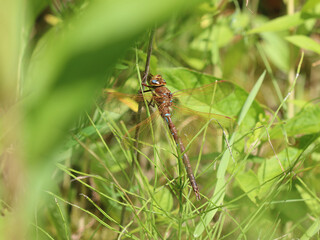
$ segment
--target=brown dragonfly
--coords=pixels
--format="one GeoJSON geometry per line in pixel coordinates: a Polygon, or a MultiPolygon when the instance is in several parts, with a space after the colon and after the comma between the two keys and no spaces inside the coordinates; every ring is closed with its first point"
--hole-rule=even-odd
{"type": "MultiPolygon", "coordinates": [[[[222,115],[210,113],[210,105],[206,104],[206,109],[204,113],[202,107],[198,105],[203,101],[208,102],[216,102],[217,99],[220,99],[224,96],[229,94],[232,90],[232,84],[224,81],[215,82],[198,88],[182,90],[172,93],[166,86],[166,82],[161,75],[150,75],[148,78],[147,84],[142,84],[149,89],[142,94],[141,93],[132,97],[136,102],[144,101],[147,92],[152,93],[148,101],[149,106],[157,106],[158,111],[153,114],[137,126],[148,126],[147,122],[155,118],[155,116],[159,115],[163,118],[171,133],[180,153],[181,154],[190,184],[198,200],[201,199],[199,188],[196,182],[187,152],[182,140],[179,135],[173,119],[174,112],[178,109],[188,113],[189,114],[198,116],[202,119],[206,119],[207,122],[211,120],[217,124],[215,125],[230,127],[233,123],[233,119],[229,117],[222,115]],[[177,106],[176,100],[187,102],[190,102],[191,98],[194,107],[187,104],[189,108],[177,106]],[[224,85],[224,89],[228,89],[227,93],[219,91],[222,83],[224,85]],[[192,109],[198,109],[201,108],[202,112],[192,109]]],[[[129,95],[118,93],[111,93],[121,100],[131,96],[129,95]]],[[[130,132],[137,128],[135,127],[128,132],[130,132]]]]}

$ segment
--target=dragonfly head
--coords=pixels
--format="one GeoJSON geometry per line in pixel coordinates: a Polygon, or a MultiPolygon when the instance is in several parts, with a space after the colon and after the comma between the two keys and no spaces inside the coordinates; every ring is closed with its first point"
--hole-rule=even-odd
{"type": "Polygon", "coordinates": [[[149,79],[148,83],[150,87],[157,87],[164,86],[166,85],[166,81],[162,78],[162,76],[158,74],[159,75],[155,75],[150,79],[149,79]]]}

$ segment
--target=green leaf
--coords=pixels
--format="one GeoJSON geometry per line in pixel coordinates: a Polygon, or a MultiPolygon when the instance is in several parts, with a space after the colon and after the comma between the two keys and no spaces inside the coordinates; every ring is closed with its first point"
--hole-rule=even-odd
{"type": "Polygon", "coordinates": [[[29,31],[31,31],[33,26],[35,23],[36,18],[40,16],[39,15],[50,3],[50,1],[48,0],[33,0],[28,3],[29,10],[28,15],[28,20],[29,20],[26,25],[27,25],[28,32],[29,31]]]}
{"type": "Polygon", "coordinates": [[[173,206],[173,197],[170,191],[166,188],[163,188],[163,186],[160,190],[156,190],[158,191],[154,194],[155,202],[158,208],[155,208],[154,210],[159,213],[168,212],[170,212],[173,206]]]}
{"type": "Polygon", "coordinates": [[[319,18],[320,16],[320,2],[317,0],[308,0],[305,4],[301,10],[302,14],[302,16],[307,17],[319,18]]]}
{"type": "MultiPolygon", "coordinates": [[[[221,79],[209,75],[183,68],[164,68],[160,70],[160,72],[166,80],[168,86],[172,92],[178,91],[176,95],[179,95],[179,90],[190,89],[190,94],[185,96],[179,96],[180,100],[184,100],[184,105],[198,111],[207,112],[211,109],[214,113],[225,115],[231,117],[237,116],[239,113],[249,94],[245,90],[234,84],[226,81],[219,82],[217,85],[214,93],[200,88],[198,92],[196,88],[194,91],[191,89],[204,86],[208,84],[213,84],[221,79]],[[212,94],[214,94],[213,106],[210,106],[212,94]]],[[[256,101],[255,101],[246,117],[246,126],[254,126],[259,114],[263,112],[263,111],[256,101]]]]}
{"type": "Polygon", "coordinates": [[[273,64],[280,69],[285,72],[289,71],[290,63],[290,52],[289,45],[283,38],[279,33],[273,32],[265,32],[267,33],[262,33],[261,36],[264,40],[262,44],[264,51],[273,64]]]}
{"type": "Polygon", "coordinates": [[[319,215],[320,213],[320,208],[319,201],[316,199],[307,191],[302,187],[300,185],[296,185],[296,187],[301,196],[305,203],[314,215],[319,215]]]}
{"type": "Polygon", "coordinates": [[[261,185],[259,195],[259,199],[263,199],[268,192],[269,192],[273,185],[283,173],[281,166],[282,165],[285,170],[289,169],[294,161],[298,155],[302,150],[299,150],[295,148],[289,148],[284,150],[275,156],[272,157],[268,159],[265,159],[264,161],[259,168],[258,173],[258,178],[261,185]]]}
{"type": "Polygon", "coordinates": [[[207,51],[207,49],[211,49],[214,46],[218,48],[221,48],[229,44],[232,40],[234,36],[234,33],[230,27],[230,23],[228,23],[232,21],[228,18],[222,18],[217,20],[219,21],[210,28],[212,29],[206,29],[193,40],[190,47],[197,50],[202,51],[207,51]]]}
{"type": "MultiPolygon", "coordinates": [[[[286,132],[288,136],[293,136],[303,134],[305,135],[314,133],[318,133],[320,130],[320,108],[319,104],[310,104],[304,108],[292,118],[287,121],[284,126],[286,132]]],[[[273,138],[279,138],[283,136],[281,128],[281,126],[275,126],[270,133],[270,137],[273,138]]]]}
{"type": "Polygon", "coordinates": [[[288,15],[281,17],[277,18],[266,23],[247,32],[247,34],[252,34],[266,32],[271,32],[288,30],[293,27],[299,26],[301,24],[305,21],[302,17],[300,12],[298,12],[292,15],[288,15]]]}
{"type": "Polygon", "coordinates": [[[237,174],[236,179],[242,190],[246,193],[250,200],[254,203],[256,203],[256,197],[258,196],[260,183],[259,182],[257,175],[250,169],[249,171],[245,172],[239,172],[241,173],[237,174]]]}
{"type": "Polygon", "coordinates": [[[320,5],[320,2],[317,0],[308,0],[304,5],[301,11],[304,12],[306,12],[310,10],[314,11],[315,8],[320,5]]]}
{"type": "Polygon", "coordinates": [[[315,41],[309,37],[308,36],[300,35],[292,35],[294,36],[289,36],[285,38],[286,40],[295,45],[298,47],[308,50],[313,51],[319,54],[320,56],[320,44],[315,41]]]}

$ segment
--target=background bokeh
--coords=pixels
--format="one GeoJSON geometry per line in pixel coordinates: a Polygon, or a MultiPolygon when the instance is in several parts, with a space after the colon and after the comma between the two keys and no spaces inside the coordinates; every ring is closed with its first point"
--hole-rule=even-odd
{"type": "MultiPolygon", "coordinates": [[[[223,0],[201,1],[155,1],[137,0],[131,1],[45,0],[23,1],[1,1],[0,19],[0,160],[1,172],[0,239],[193,239],[197,237],[204,239],[316,239],[319,235],[320,202],[319,197],[319,145],[320,115],[319,100],[320,54],[319,31],[320,4],[318,0],[296,1],[233,1],[223,0]],[[161,119],[153,119],[155,129],[141,128],[141,145],[137,150],[127,136],[133,134],[137,123],[133,96],[140,88],[140,72],[144,71],[148,45],[152,28],[154,32],[153,50],[150,64],[151,74],[162,74],[172,92],[177,91],[177,104],[189,103],[189,112],[177,107],[174,116],[188,150],[202,197],[202,201],[197,202],[188,184],[173,142],[167,135],[161,119]],[[219,121],[227,123],[221,127],[208,121],[207,111],[216,113],[219,121]],[[142,154],[138,165],[137,151],[142,154]],[[212,106],[210,93],[216,99],[212,106]],[[215,80],[223,80],[216,85],[215,80]]],[[[150,125],[148,120],[138,126],[150,125]]]]}

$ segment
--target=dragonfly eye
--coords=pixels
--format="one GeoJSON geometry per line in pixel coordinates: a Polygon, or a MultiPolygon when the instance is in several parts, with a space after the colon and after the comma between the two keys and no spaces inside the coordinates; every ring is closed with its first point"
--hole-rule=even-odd
{"type": "Polygon", "coordinates": [[[158,80],[152,80],[151,83],[157,85],[155,84],[159,84],[158,80]]]}

